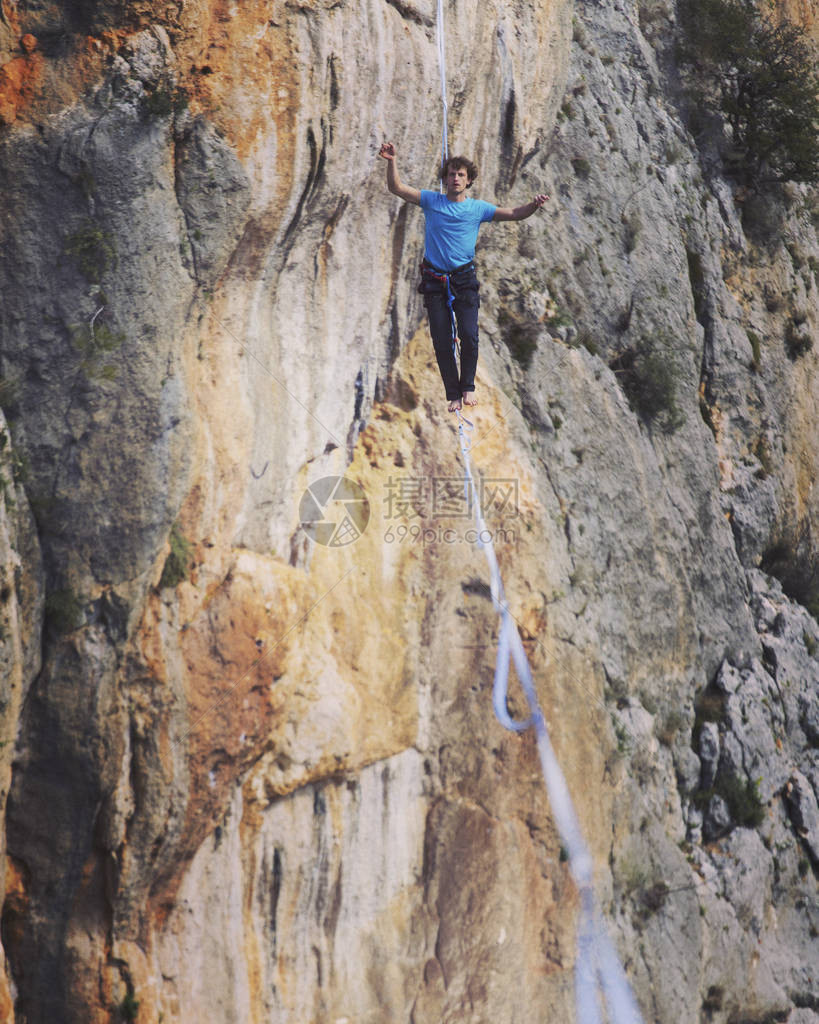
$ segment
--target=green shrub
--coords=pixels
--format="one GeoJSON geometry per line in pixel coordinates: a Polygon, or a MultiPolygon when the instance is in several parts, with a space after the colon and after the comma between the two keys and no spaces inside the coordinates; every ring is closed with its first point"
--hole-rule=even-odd
{"type": "Polygon", "coordinates": [[[624,227],[624,244],[626,253],[631,254],[635,249],[637,244],[637,240],[642,229],[642,222],[638,212],[634,212],[623,216],[622,220],[624,227]]]}
{"type": "Polygon", "coordinates": [[[656,732],[657,737],[660,742],[667,747],[671,747],[677,734],[687,725],[687,719],[685,715],[678,710],[674,709],[669,712],[658,726],[656,732]]]}
{"type": "Polygon", "coordinates": [[[797,316],[793,316],[788,322],[785,331],[785,344],[787,353],[790,359],[794,361],[812,349],[813,345],[813,337],[807,324],[797,316]]]}
{"type": "Polygon", "coordinates": [[[758,794],[758,783],[748,778],[743,779],[733,775],[726,775],[718,777],[716,784],[716,792],[726,801],[732,820],[742,827],[757,828],[763,823],[765,816],[765,809],[758,794]]]}
{"type": "Polygon", "coordinates": [[[189,98],[183,89],[171,89],[160,86],[144,96],[142,100],[142,112],[147,117],[160,118],[180,113],[188,107],[189,98]]]}
{"type": "Polygon", "coordinates": [[[588,159],[584,157],[574,157],[571,162],[574,172],[576,176],[584,180],[588,179],[591,171],[591,165],[588,159]]]}
{"type": "Polygon", "coordinates": [[[69,328],[73,346],[83,357],[81,368],[89,380],[100,378],[111,380],[116,375],[117,369],[116,364],[103,362],[105,356],[121,347],[125,340],[125,335],[120,332],[114,332],[109,325],[95,316],[90,322],[77,325],[73,325],[69,328]]]}
{"type": "Polygon", "coordinates": [[[756,373],[759,371],[761,363],[761,342],[759,337],[755,332],[748,330],[747,335],[752,351],[752,360],[750,364],[750,369],[756,373]]]}
{"type": "Polygon", "coordinates": [[[708,990],[705,999],[702,1004],[702,1009],[710,1014],[720,1011],[723,1007],[725,996],[725,991],[721,986],[711,985],[708,990]]]}
{"type": "Polygon", "coordinates": [[[695,717],[692,733],[692,745],[696,751],[699,747],[700,734],[703,724],[707,722],[718,723],[725,717],[727,705],[725,696],[715,686],[709,686],[696,697],[694,705],[695,717]]]}
{"type": "Polygon", "coordinates": [[[728,169],[750,184],[790,180],[814,182],[819,178],[819,83],[810,38],[804,28],[778,16],[772,6],[760,6],[752,0],[687,0],[681,13],[684,41],[679,52],[693,109],[715,116],[728,127],[728,143],[724,155],[728,169]]]}
{"type": "Polygon", "coordinates": [[[540,325],[536,322],[517,319],[506,307],[501,307],[498,314],[498,322],[502,332],[503,339],[510,353],[517,363],[524,369],[528,369],[534,356],[541,331],[540,325]]]}
{"type": "Polygon", "coordinates": [[[66,239],[64,246],[64,252],[75,260],[83,276],[91,283],[99,283],[102,277],[116,262],[116,250],[110,235],[94,222],[89,219],[66,239]]]}
{"type": "Polygon", "coordinates": [[[676,372],[668,343],[654,339],[643,339],[636,347],[626,349],[610,363],[610,367],[615,373],[633,411],[647,422],[661,421],[664,429],[670,433],[679,428],[685,419],[677,404],[677,387],[676,372]]]}
{"type": "Polygon", "coordinates": [[[656,868],[633,855],[624,859],[618,866],[617,873],[624,897],[633,901],[634,922],[637,927],[643,927],[648,919],[659,912],[664,906],[670,891],[668,885],[659,875],[656,868]]]}
{"type": "Polygon", "coordinates": [[[159,584],[160,589],[173,588],[188,577],[192,563],[192,545],[184,536],[177,521],[172,527],[169,538],[170,550],[165,562],[159,584]]]}
{"type": "Polygon", "coordinates": [[[19,397],[19,385],[17,381],[9,378],[0,377],[0,407],[4,410],[15,407],[18,403],[19,397]]]}
{"type": "Polygon", "coordinates": [[[50,626],[58,633],[62,634],[70,632],[78,628],[82,624],[83,604],[79,597],[70,588],[62,588],[48,591],[45,602],[45,615],[50,626]]]}
{"type": "Polygon", "coordinates": [[[28,481],[30,466],[27,456],[15,448],[11,447],[11,439],[6,429],[2,428],[0,431],[0,455],[10,449],[10,461],[12,473],[12,477],[15,484],[23,484],[28,481]]]}
{"type": "Polygon", "coordinates": [[[592,356],[600,356],[601,350],[601,343],[599,338],[592,330],[585,328],[580,328],[571,340],[570,344],[572,348],[584,347],[592,356]]]}
{"type": "Polygon", "coordinates": [[[743,779],[737,776],[725,773],[718,776],[713,788],[697,790],[691,797],[696,807],[705,808],[716,794],[725,800],[733,825],[750,828],[758,828],[765,820],[765,808],[759,796],[757,782],[747,778],[743,779]]]}
{"type": "Polygon", "coordinates": [[[134,1022],[138,1020],[139,1002],[133,993],[128,992],[122,1001],[119,1007],[120,1014],[123,1020],[127,1022],[134,1022]]]}

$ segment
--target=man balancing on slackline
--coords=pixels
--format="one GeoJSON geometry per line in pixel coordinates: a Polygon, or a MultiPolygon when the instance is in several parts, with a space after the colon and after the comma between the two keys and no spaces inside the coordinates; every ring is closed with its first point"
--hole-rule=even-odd
{"type": "Polygon", "coordinates": [[[396,146],[392,143],[383,143],[378,156],[387,161],[386,176],[388,190],[408,203],[421,206],[425,216],[425,253],[421,269],[422,278],[419,290],[423,295],[436,357],[445,388],[449,412],[476,405],[474,381],[478,357],[478,330],[479,286],[473,261],[479,228],[486,221],[518,221],[533,215],[548,199],[547,195],[538,193],[530,203],[514,208],[499,208],[487,202],[468,197],[466,193],[477,178],[477,169],[472,162],[461,156],[450,157],[441,168],[440,176],[446,187],[446,194],[409,187],[400,180],[396,162],[396,146]],[[456,324],[461,347],[460,374],[453,349],[456,324]]]}

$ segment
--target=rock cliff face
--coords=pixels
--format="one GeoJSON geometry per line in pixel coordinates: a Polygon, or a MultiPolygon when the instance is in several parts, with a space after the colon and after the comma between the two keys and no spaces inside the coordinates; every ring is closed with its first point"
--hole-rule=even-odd
{"type": "MultiPolygon", "coordinates": [[[[434,5],[420,0],[314,0],[40,3],[2,1],[0,24],[0,169],[3,199],[0,325],[1,805],[5,810],[2,1019],[20,1022],[516,1022],[573,1019],[572,970],[577,899],[545,797],[532,738],[503,733],[490,712],[496,620],[461,498],[458,436],[445,406],[415,287],[423,217],[386,193],[377,146],[394,138],[406,182],[433,188],[440,136],[434,5]],[[308,521],[339,476],[352,488],[325,513],[341,530],[330,544],[308,521]]],[[[674,69],[675,7],[667,2],[451,1],[446,5],[451,147],[478,159],[476,194],[507,206],[549,191],[547,209],[521,225],[485,225],[480,240],[482,348],[472,453],[510,600],[595,864],[600,903],[647,1022],[819,1022],[819,647],[817,562],[817,196],[799,185],[762,198],[736,194],[685,130],[674,69]]]]}

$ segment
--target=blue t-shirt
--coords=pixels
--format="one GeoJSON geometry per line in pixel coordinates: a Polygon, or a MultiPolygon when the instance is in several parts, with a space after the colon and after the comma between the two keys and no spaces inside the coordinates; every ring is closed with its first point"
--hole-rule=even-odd
{"type": "Polygon", "coordinates": [[[485,201],[469,198],[459,202],[450,200],[443,194],[428,190],[422,190],[420,203],[425,215],[425,255],[427,260],[440,270],[449,271],[468,263],[474,259],[478,231],[482,223],[493,219],[497,207],[485,201]]]}

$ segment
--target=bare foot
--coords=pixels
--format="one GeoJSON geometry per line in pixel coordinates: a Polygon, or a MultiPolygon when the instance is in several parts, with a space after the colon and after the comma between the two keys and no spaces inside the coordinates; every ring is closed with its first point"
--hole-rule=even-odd
{"type": "Polygon", "coordinates": [[[462,400],[464,405],[469,406],[477,406],[477,400],[474,392],[465,392],[462,396],[462,400]]]}
{"type": "Polygon", "coordinates": [[[451,412],[460,411],[462,407],[461,399],[450,400],[448,407],[448,411],[451,412]]]}

